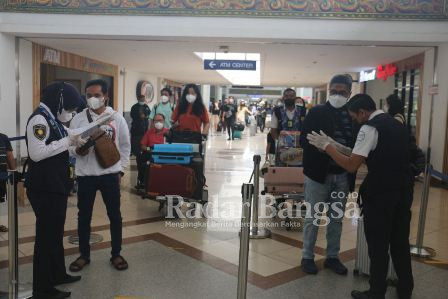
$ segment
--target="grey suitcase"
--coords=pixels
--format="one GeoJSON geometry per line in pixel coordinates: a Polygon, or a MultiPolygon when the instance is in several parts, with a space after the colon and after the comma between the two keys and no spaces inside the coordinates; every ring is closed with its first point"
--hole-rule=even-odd
{"type": "MultiPolygon", "coordinates": [[[[356,255],[355,264],[354,275],[361,275],[359,274],[370,275],[370,260],[368,254],[368,250],[367,243],[364,231],[364,223],[363,218],[359,217],[358,220],[357,234],[356,255]]],[[[397,276],[393,266],[392,260],[389,260],[389,268],[387,277],[388,283],[392,285],[396,285],[397,280],[397,276]]]]}

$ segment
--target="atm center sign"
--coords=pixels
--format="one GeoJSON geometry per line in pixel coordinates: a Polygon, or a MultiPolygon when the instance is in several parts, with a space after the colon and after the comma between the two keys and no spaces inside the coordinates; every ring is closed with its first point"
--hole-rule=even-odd
{"type": "Polygon", "coordinates": [[[256,61],[248,60],[204,60],[204,70],[238,70],[255,71],[256,69],[256,61]]]}

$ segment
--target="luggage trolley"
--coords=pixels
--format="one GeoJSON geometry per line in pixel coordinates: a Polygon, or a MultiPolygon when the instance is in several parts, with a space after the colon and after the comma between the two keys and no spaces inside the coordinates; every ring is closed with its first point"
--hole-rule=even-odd
{"type": "Polygon", "coordinates": [[[170,198],[181,197],[183,202],[189,203],[189,208],[195,209],[198,204],[206,204],[208,201],[208,191],[206,188],[205,169],[206,147],[206,141],[203,141],[200,133],[185,131],[178,131],[170,130],[170,132],[166,137],[167,144],[155,145],[150,162],[147,163],[148,167],[147,172],[150,176],[145,179],[146,184],[144,198],[154,200],[159,202],[159,210],[161,212],[170,198]],[[193,180],[197,182],[194,191],[187,195],[183,194],[176,194],[176,191],[171,192],[168,188],[172,187],[173,180],[179,172],[179,170],[183,170],[188,174],[194,173],[194,177],[188,176],[193,180]],[[166,168],[165,176],[168,179],[160,178],[162,182],[158,181],[159,185],[168,186],[163,192],[151,192],[149,182],[151,176],[150,172],[151,166],[154,167],[166,168]],[[173,175],[168,174],[173,170],[173,175]]]}
{"type": "Polygon", "coordinates": [[[299,143],[300,131],[280,131],[279,138],[276,148],[275,162],[275,166],[269,168],[264,172],[265,180],[265,188],[262,194],[269,194],[275,197],[276,202],[277,216],[285,210],[279,206],[287,201],[292,201],[292,213],[285,218],[285,225],[288,232],[293,227],[294,221],[293,219],[298,217],[303,219],[306,215],[306,208],[302,205],[304,202],[304,180],[302,160],[302,150],[299,143]]]}
{"type": "Polygon", "coordinates": [[[305,206],[301,205],[305,202],[304,201],[303,182],[299,184],[303,185],[301,186],[297,185],[297,189],[284,192],[283,187],[290,189],[294,189],[294,186],[289,187],[288,185],[278,185],[278,192],[275,186],[268,187],[265,180],[265,188],[261,193],[262,195],[269,194],[275,197],[275,207],[277,211],[277,216],[286,211],[288,213],[288,209],[291,208],[293,212],[286,216],[285,221],[285,226],[287,231],[290,231],[294,225],[294,218],[304,219],[306,215],[306,211],[305,206]],[[281,205],[288,201],[292,201],[292,205],[293,206],[281,209],[281,205]]]}

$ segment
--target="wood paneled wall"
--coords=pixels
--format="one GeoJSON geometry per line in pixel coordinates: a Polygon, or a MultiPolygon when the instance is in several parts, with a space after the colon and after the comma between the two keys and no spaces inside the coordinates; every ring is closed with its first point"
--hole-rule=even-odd
{"type": "Polygon", "coordinates": [[[93,73],[108,76],[113,78],[113,105],[116,110],[118,106],[118,85],[119,71],[118,66],[106,63],[74,54],[49,48],[48,47],[33,43],[32,51],[33,53],[33,106],[34,108],[39,105],[41,94],[41,65],[42,63],[93,73]],[[49,61],[45,56],[47,50],[53,51],[58,54],[59,59],[55,59],[55,61],[49,61]]]}

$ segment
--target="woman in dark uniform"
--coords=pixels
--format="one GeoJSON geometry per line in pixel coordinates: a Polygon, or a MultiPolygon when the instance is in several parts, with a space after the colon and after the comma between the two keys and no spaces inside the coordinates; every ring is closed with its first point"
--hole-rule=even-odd
{"type": "Polygon", "coordinates": [[[71,177],[69,165],[69,147],[77,144],[77,138],[70,135],[62,124],[70,121],[81,102],[80,94],[72,85],[62,82],[56,82],[44,89],[40,105],[29,118],[26,131],[26,140],[29,154],[28,171],[25,181],[28,196],[36,217],[36,234],[33,264],[33,299],[39,299],[43,298],[48,299],[65,298],[70,296],[70,292],[61,291],[55,288],[56,285],[74,282],[80,280],[80,276],[70,276],[66,272],[63,243],[64,226],[65,222],[68,196],[71,189],[71,177]]]}

